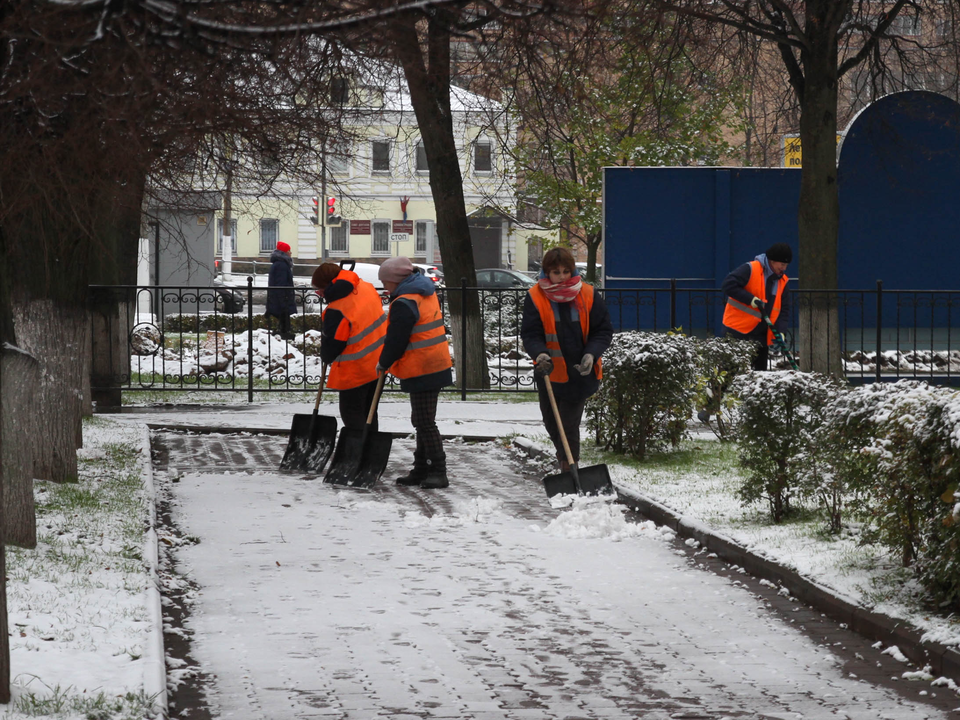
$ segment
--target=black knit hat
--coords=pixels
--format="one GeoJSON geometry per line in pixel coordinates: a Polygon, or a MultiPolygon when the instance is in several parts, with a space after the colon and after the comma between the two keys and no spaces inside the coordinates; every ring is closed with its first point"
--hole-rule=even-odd
{"type": "Polygon", "coordinates": [[[792,251],[789,245],[785,243],[776,243],[766,250],[766,254],[765,252],[768,261],[788,263],[792,262],[792,251]]]}

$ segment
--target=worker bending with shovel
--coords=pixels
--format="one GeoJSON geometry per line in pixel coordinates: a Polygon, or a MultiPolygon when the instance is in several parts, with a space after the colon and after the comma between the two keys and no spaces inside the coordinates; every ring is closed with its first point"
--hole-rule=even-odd
{"type": "Polygon", "coordinates": [[[446,458],[441,436],[435,420],[440,389],[452,383],[452,364],[441,310],[433,280],[423,275],[414,268],[409,258],[402,256],[386,259],[379,269],[379,277],[390,296],[389,319],[385,340],[377,368],[378,372],[389,372],[399,379],[401,390],[410,394],[411,422],[417,434],[413,468],[407,475],[397,478],[397,484],[432,489],[446,488],[449,484],[446,469],[446,458]]]}
{"type": "Polygon", "coordinates": [[[543,422],[556,450],[561,472],[571,470],[563,442],[565,437],[574,463],[579,463],[580,447],[580,427],[586,400],[598,390],[602,374],[600,357],[613,340],[613,326],[604,302],[591,285],[581,281],[572,253],[566,248],[559,247],[549,250],[543,257],[538,283],[531,288],[524,301],[521,334],[524,349],[536,363],[534,371],[543,422]],[[554,413],[550,395],[555,396],[558,413],[554,413]],[[557,425],[556,414],[561,420],[562,428],[557,425]],[[548,387],[545,378],[549,378],[552,389],[548,387]]]}
{"type": "MultiPolygon", "coordinates": [[[[387,325],[380,295],[372,284],[363,280],[353,271],[328,262],[320,265],[313,273],[312,284],[323,296],[327,308],[323,310],[320,354],[323,365],[331,367],[327,387],[339,391],[339,409],[342,422],[346,428],[363,431],[378,382],[377,363],[386,333],[387,325]]],[[[376,411],[370,429],[375,433],[379,427],[376,411]]]]}

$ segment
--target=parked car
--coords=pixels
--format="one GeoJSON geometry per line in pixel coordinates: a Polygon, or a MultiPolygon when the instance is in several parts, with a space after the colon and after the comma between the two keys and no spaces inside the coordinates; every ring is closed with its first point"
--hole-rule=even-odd
{"type": "Polygon", "coordinates": [[[216,276],[213,281],[216,294],[216,303],[217,311],[222,313],[233,314],[238,313],[243,311],[245,304],[245,299],[243,294],[239,291],[225,285],[221,276],[216,276]]]}
{"type": "Polygon", "coordinates": [[[431,264],[413,263],[414,267],[419,269],[423,275],[431,278],[437,286],[442,287],[444,284],[444,278],[442,270],[438,266],[431,264]]]}
{"type": "Polygon", "coordinates": [[[528,289],[533,286],[536,282],[533,278],[517,270],[494,268],[478,269],[476,272],[478,287],[487,288],[528,289]]]}

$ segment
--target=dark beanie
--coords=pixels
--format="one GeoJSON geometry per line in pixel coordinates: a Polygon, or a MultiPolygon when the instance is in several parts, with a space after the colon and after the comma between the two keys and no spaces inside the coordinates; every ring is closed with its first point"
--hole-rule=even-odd
{"type": "Polygon", "coordinates": [[[312,284],[315,288],[322,289],[326,288],[337,276],[341,269],[339,265],[333,263],[325,262],[316,268],[312,276],[312,284]]]}
{"type": "Polygon", "coordinates": [[[766,250],[766,254],[765,252],[768,261],[788,263],[792,262],[792,251],[789,245],[785,243],[776,243],[766,250]]]}

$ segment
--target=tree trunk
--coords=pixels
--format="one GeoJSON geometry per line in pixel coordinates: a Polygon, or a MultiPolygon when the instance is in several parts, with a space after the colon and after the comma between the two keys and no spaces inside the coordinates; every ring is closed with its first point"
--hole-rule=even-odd
{"type": "Polygon", "coordinates": [[[39,426],[38,434],[28,439],[43,450],[35,468],[35,477],[60,482],[75,482],[78,476],[77,461],[77,440],[81,436],[82,410],[82,375],[84,364],[78,361],[86,346],[88,327],[85,311],[47,299],[25,301],[14,305],[14,318],[17,337],[21,347],[38,359],[41,369],[41,378],[30,413],[36,416],[39,426]]]}
{"type": "MultiPolygon", "coordinates": [[[[436,231],[448,286],[456,289],[464,277],[470,287],[476,287],[476,276],[458,152],[454,134],[450,98],[450,36],[446,17],[428,21],[426,59],[414,19],[399,19],[392,27],[392,53],[404,72],[428,163],[431,191],[436,211],[436,231]]],[[[447,293],[454,344],[454,353],[458,380],[468,388],[487,389],[490,382],[483,333],[483,320],[477,291],[470,291],[465,294],[455,290],[447,293]],[[464,331],[466,335],[466,354],[462,352],[464,331]],[[465,314],[465,327],[461,319],[465,314]]],[[[438,10],[441,15],[448,11],[438,10]]]]}
{"type": "Polygon", "coordinates": [[[803,157],[798,216],[799,248],[799,277],[802,291],[810,291],[799,304],[800,320],[800,368],[828,374],[842,375],[837,299],[837,243],[839,219],[836,150],[838,79],[836,29],[823,22],[829,10],[827,0],[808,3],[807,28],[810,47],[803,52],[804,82],[800,134],[803,157]]]}

